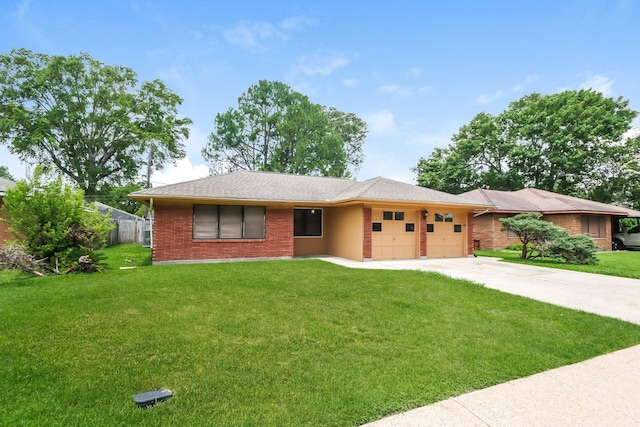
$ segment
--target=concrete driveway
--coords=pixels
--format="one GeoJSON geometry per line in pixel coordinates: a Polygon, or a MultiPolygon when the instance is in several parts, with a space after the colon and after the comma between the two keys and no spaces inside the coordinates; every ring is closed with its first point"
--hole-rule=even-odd
{"type": "MultiPolygon", "coordinates": [[[[456,397],[404,413],[394,415],[369,424],[368,427],[479,426],[640,426],[640,345],[575,364],[548,371],[456,397]]],[[[498,259],[485,257],[456,259],[356,262],[332,257],[322,259],[352,268],[393,269],[409,269],[438,272],[482,284],[487,287],[566,307],[617,318],[640,324],[640,280],[505,263],[498,259]]]]}
{"type": "Polygon", "coordinates": [[[440,259],[357,262],[333,257],[321,258],[328,261],[353,268],[418,270],[439,272],[452,277],[465,279],[481,284],[486,287],[570,308],[616,318],[640,324],[640,280],[524,265],[504,262],[497,258],[481,257],[440,259]]]}

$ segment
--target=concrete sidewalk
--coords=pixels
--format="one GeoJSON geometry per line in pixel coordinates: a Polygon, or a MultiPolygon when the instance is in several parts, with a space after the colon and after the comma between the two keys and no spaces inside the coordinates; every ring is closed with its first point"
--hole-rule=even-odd
{"type": "MultiPolygon", "coordinates": [[[[366,425],[370,427],[471,426],[640,426],[640,345],[575,364],[548,371],[456,397],[404,413],[391,416],[366,425]]],[[[449,259],[355,262],[338,258],[328,257],[323,260],[353,268],[388,269],[409,269],[440,272],[449,276],[469,280],[494,289],[566,307],[617,318],[640,324],[640,280],[630,279],[507,263],[488,257],[449,259]]]]}
{"type": "Polygon", "coordinates": [[[391,416],[366,425],[368,427],[477,426],[505,427],[524,426],[618,426],[640,426],[640,345],[585,361],[473,392],[400,414],[391,416]]]}

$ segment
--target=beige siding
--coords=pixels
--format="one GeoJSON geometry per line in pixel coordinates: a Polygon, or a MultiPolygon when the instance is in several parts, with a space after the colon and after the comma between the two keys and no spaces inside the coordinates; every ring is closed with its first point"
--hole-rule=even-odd
{"type": "Polygon", "coordinates": [[[328,238],[327,243],[327,253],[331,255],[354,260],[362,261],[363,257],[363,205],[353,205],[355,206],[339,207],[326,209],[328,212],[326,225],[328,238]]]}

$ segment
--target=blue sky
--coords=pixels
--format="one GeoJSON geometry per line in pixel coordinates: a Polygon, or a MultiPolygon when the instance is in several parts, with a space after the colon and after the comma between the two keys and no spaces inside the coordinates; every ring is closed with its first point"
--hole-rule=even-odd
{"type": "MultiPolygon", "coordinates": [[[[532,92],[553,93],[567,89],[594,88],[608,96],[628,98],[633,109],[640,109],[640,0],[449,1],[255,1],[45,0],[3,0],[0,4],[0,52],[7,53],[13,48],[26,48],[40,53],[65,55],[86,52],[106,64],[131,67],[142,81],[160,78],[185,100],[179,112],[194,121],[187,145],[188,159],[153,176],[155,186],[203,176],[208,173],[200,152],[214,126],[215,115],[237,105],[238,97],[261,79],[282,81],[320,104],[351,112],[367,121],[370,131],[364,146],[365,160],[357,178],[364,179],[381,176],[411,183],[416,179],[411,169],[421,156],[428,157],[434,147],[445,147],[454,133],[481,111],[498,115],[512,101],[532,92]]],[[[0,165],[8,166],[14,176],[22,178],[26,167],[0,146],[0,165]]]]}

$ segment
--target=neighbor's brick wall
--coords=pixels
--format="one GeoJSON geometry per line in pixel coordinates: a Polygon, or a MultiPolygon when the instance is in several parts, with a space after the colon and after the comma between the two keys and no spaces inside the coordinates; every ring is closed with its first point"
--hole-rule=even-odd
{"type": "MultiPolygon", "coordinates": [[[[5,241],[8,240],[13,240],[14,236],[6,230],[8,229],[8,225],[6,222],[0,221],[0,245],[4,245],[5,241]]],[[[0,210],[0,217],[5,218],[3,219],[7,219],[6,212],[0,210]]],[[[1,197],[0,200],[0,209],[3,205],[1,197]]]]}
{"type": "Polygon", "coordinates": [[[260,258],[293,257],[293,209],[266,208],[266,228],[265,239],[192,239],[193,206],[189,205],[183,206],[156,206],[154,210],[153,261],[209,260],[239,258],[260,258]]]}
{"type": "Polygon", "coordinates": [[[551,223],[555,225],[566,229],[569,233],[573,235],[582,233],[581,215],[571,214],[559,214],[557,215],[543,215],[541,219],[551,223]]]}
{"type": "MultiPolygon", "coordinates": [[[[517,237],[509,238],[507,232],[500,232],[501,225],[500,219],[511,215],[501,214],[485,214],[474,218],[474,239],[479,240],[480,245],[480,249],[496,250],[505,248],[510,245],[521,243],[517,237]]],[[[550,222],[557,226],[564,228],[573,235],[582,233],[582,215],[576,214],[560,214],[556,215],[543,215],[542,219],[550,222]]],[[[594,239],[595,244],[605,250],[610,250],[611,243],[611,219],[607,217],[606,224],[606,236],[603,238],[598,238],[594,239]]]]}
{"type": "MultiPolygon", "coordinates": [[[[565,228],[571,235],[582,234],[582,215],[574,214],[563,214],[561,215],[546,215],[541,218],[563,228],[565,228]]],[[[612,223],[611,218],[607,216],[605,221],[606,229],[605,238],[593,238],[595,244],[605,251],[611,250],[612,223]]]]}
{"type": "Polygon", "coordinates": [[[364,226],[363,235],[363,259],[368,260],[372,260],[372,213],[371,208],[364,208],[363,211],[364,218],[363,219],[363,228],[364,226]]]}
{"type": "Polygon", "coordinates": [[[520,241],[517,237],[509,238],[507,232],[501,232],[500,229],[502,225],[499,219],[509,216],[505,214],[492,214],[488,213],[475,217],[473,221],[473,231],[474,239],[479,241],[479,245],[480,249],[491,250],[495,250],[502,249],[510,245],[520,243],[520,241]]]}

